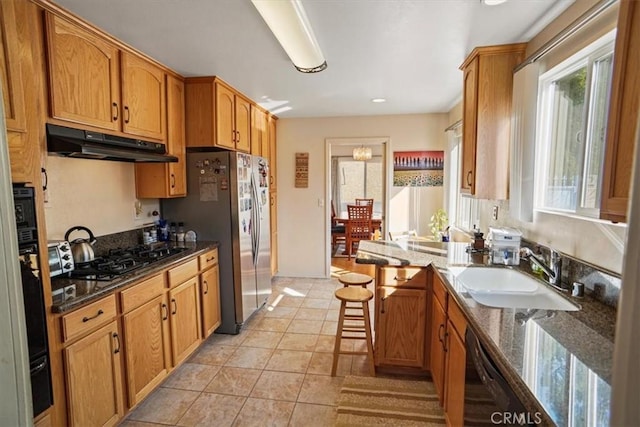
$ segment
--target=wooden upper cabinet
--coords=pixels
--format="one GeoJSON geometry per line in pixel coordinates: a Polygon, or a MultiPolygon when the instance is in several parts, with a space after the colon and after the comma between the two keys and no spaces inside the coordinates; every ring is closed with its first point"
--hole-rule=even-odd
{"type": "Polygon", "coordinates": [[[186,176],[185,127],[185,89],[184,82],[180,79],[171,75],[167,75],[166,86],[167,114],[167,138],[166,147],[168,154],[178,157],[179,161],[174,163],[139,163],[135,164],[136,182],[136,194],[138,198],[163,198],[182,197],[186,195],[186,176]]]}
{"type": "Polygon", "coordinates": [[[80,27],[60,17],[47,12],[46,16],[49,81],[50,111],[53,118],[89,125],[111,130],[120,130],[120,73],[118,48],[95,33],[80,27]]]}
{"type": "Polygon", "coordinates": [[[217,77],[210,77],[186,78],[186,147],[215,147],[245,152],[251,152],[251,102],[217,77]]]}
{"type": "Polygon", "coordinates": [[[139,136],[165,140],[166,99],[165,88],[165,73],[160,68],[138,56],[122,51],[122,124],[122,131],[139,136]]]}
{"type": "Polygon", "coordinates": [[[269,158],[269,146],[267,124],[267,113],[255,105],[251,105],[251,146],[250,150],[251,154],[264,157],[269,158]]]}
{"type": "Polygon", "coordinates": [[[235,150],[235,127],[234,123],[235,109],[235,101],[234,92],[230,89],[223,85],[216,83],[215,88],[215,110],[216,138],[215,145],[221,147],[235,150]]]}
{"type": "Polygon", "coordinates": [[[463,166],[461,174],[461,192],[485,199],[508,199],[510,122],[512,104],[513,68],[523,61],[526,43],[481,47],[474,49],[461,66],[463,73],[463,166]]]}
{"type": "Polygon", "coordinates": [[[21,73],[20,52],[20,47],[16,23],[16,17],[14,3],[13,1],[0,1],[0,80],[2,87],[5,121],[7,130],[10,131],[22,132],[26,131],[26,124],[24,100],[23,81],[21,73]]]}
{"type": "Polygon", "coordinates": [[[602,195],[599,217],[616,222],[627,222],[626,218],[633,163],[633,155],[639,128],[638,121],[640,106],[640,81],[638,74],[640,63],[640,4],[632,0],[621,0],[619,12],[613,67],[613,77],[606,142],[602,195]]]}
{"type": "Polygon", "coordinates": [[[271,192],[277,190],[277,154],[276,150],[277,146],[276,135],[276,123],[277,119],[275,116],[269,115],[267,124],[269,145],[269,168],[270,180],[269,184],[271,192]]]}
{"type": "Polygon", "coordinates": [[[250,110],[251,102],[242,96],[236,95],[235,100],[235,147],[237,151],[250,152],[251,148],[250,134],[251,132],[251,114],[250,110]]]}

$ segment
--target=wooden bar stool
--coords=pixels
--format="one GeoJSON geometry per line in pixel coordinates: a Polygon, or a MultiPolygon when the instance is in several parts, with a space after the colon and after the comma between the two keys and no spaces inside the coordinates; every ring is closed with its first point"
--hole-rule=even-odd
{"type": "Polygon", "coordinates": [[[368,301],[372,299],[374,295],[373,292],[363,288],[346,286],[346,287],[336,290],[335,295],[341,302],[340,312],[336,335],[331,376],[335,376],[337,368],[339,355],[343,354],[348,355],[367,355],[370,369],[371,375],[375,377],[375,372],[373,350],[368,301]],[[362,340],[366,340],[367,344],[367,351],[340,351],[342,339],[362,340]],[[352,307],[347,307],[347,303],[361,303],[362,314],[346,314],[347,309],[352,310],[356,308],[352,307]],[[349,321],[349,325],[345,325],[345,320],[349,321]]]}
{"type": "Polygon", "coordinates": [[[351,286],[361,286],[364,288],[373,281],[373,277],[365,274],[355,273],[351,272],[342,275],[338,277],[338,281],[346,287],[351,286]]]}

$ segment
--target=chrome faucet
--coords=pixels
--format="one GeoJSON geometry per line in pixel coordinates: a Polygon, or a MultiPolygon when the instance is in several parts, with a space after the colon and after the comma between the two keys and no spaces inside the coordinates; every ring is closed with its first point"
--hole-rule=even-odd
{"type": "Polygon", "coordinates": [[[556,251],[550,248],[550,257],[549,266],[545,264],[544,260],[538,255],[534,254],[530,248],[525,247],[521,249],[521,257],[532,261],[543,270],[548,277],[548,283],[560,290],[565,291],[561,285],[561,272],[562,262],[560,254],[556,251]]]}

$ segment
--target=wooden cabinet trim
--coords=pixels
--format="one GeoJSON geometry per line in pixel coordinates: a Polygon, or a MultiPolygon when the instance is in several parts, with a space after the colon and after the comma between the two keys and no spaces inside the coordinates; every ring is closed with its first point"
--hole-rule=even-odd
{"type": "Polygon", "coordinates": [[[208,269],[214,265],[218,264],[218,250],[219,249],[215,248],[198,257],[199,269],[201,271],[208,269]]]}
{"type": "Polygon", "coordinates": [[[427,289],[428,276],[426,268],[416,267],[381,267],[379,270],[379,275],[377,285],[380,286],[389,286],[407,288],[427,289]]]}

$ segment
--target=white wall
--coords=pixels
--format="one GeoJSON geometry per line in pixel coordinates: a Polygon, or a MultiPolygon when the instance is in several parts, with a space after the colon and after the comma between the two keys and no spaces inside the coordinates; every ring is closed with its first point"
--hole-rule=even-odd
{"type": "Polygon", "coordinates": [[[155,210],[159,211],[159,199],[141,199],[143,212],[139,220],[134,219],[135,203],[135,184],[134,167],[133,163],[68,158],[47,156],[46,165],[48,180],[48,201],[45,205],[48,239],[62,239],[69,228],[78,225],[86,226],[97,236],[134,229],[154,220],[150,213],[155,210]]]}
{"type": "MultiPolygon", "coordinates": [[[[324,204],[327,161],[325,157],[325,138],[390,137],[390,151],[421,150],[445,150],[448,114],[417,114],[412,115],[321,118],[279,119],[277,128],[278,186],[279,276],[323,277],[325,273],[326,239],[327,227],[326,208],[319,206],[319,200],[324,204]],[[294,188],[295,152],[309,152],[309,188],[294,188]]],[[[389,230],[416,228],[423,234],[427,234],[430,215],[443,205],[443,187],[406,188],[388,187],[390,201],[387,221],[389,230]],[[410,218],[417,218],[418,222],[412,222],[410,218]]],[[[388,168],[390,175],[393,169],[389,163],[388,168]]]]}

